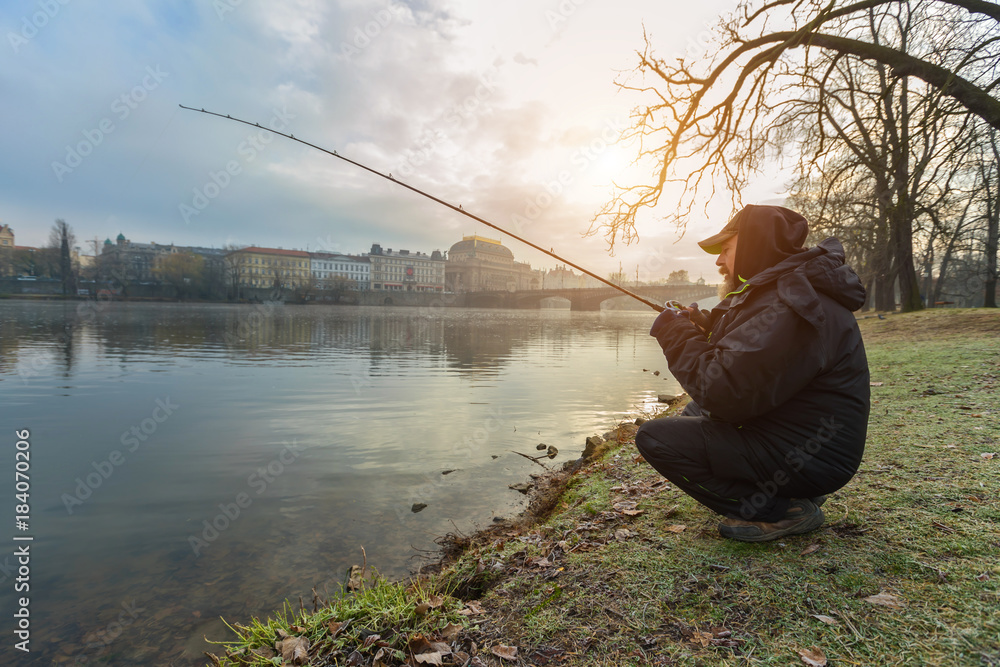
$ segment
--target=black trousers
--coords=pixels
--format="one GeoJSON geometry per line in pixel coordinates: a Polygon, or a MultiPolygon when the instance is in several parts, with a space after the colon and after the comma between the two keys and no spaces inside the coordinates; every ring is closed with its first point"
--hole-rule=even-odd
{"type": "Polygon", "coordinates": [[[724,516],[743,520],[772,522],[780,520],[786,513],[792,498],[809,498],[832,492],[845,484],[848,479],[834,478],[791,464],[785,454],[787,450],[744,430],[733,424],[703,416],[700,407],[692,401],[679,416],[656,419],[643,423],[636,436],[636,445],[645,460],[672,483],[703,505],[724,516]]]}

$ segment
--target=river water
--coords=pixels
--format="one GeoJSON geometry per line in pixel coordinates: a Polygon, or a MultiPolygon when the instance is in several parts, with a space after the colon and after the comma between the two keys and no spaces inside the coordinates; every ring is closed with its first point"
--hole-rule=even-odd
{"type": "Polygon", "coordinates": [[[0,551],[0,586],[4,587],[3,664],[202,665],[208,639],[232,639],[219,617],[238,622],[279,608],[284,600],[312,599],[312,588],[336,590],[349,566],[363,561],[392,577],[403,576],[425,563],[436,537],[457,529],[467,532],[523,508],[525,497],[509,487],[541,469],[513,451],[536,455],[539,442],[559,448],[552,468],[580,457],[586,436],[607,431],[621,418],[653,406],[658,395],[679,393],[657,345],[647,334],[653,313],[621,311],[585,313],[546,309],[534,311],[199,304],[78,304],[0,301],[0,433],[5,471],[0,487],[8,547],[0,551]],[[15,430],[30,430],[30,520],[26,532],[15,529],[15,430]],[[14,597],[30,596],[30,655],[12,649],[14,597]],[[30,544],[30,592],[13,595],[17,575],[14,547],[30,544]]]}

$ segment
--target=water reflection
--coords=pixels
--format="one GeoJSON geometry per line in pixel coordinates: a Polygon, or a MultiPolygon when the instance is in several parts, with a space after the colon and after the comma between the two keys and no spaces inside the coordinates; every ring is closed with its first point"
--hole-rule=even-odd
{"type": "MultiPolygon", "coordinates": [[[[557,465],[579,456],[585,436],[605,430],[616,417],[677,388],[669,376],[642,372],[644,368],[666,370],[658,349],[647,333],[650,317],[644,314],[444,310],[427,314],[419,309],[151,304],[110,304],[80,311],[75,304],[0,302],[0,429],[32,429],[34,566],[33,657],[37,664],[70,664],[82,657],[114,664],[202,664],[203,636],[226,638],[219,616],[236,619],[272,611],[286,598],[311,597],[311,588],[337,585],[364,545],[370,563],[393,577],[410,572],[438,534],[491,522],[492,516],[516,511],[524,497],[506,488],[537,469],[510,450],[532,452],[539,441],[558,446],[557,465]],[[124,605],[143,609],[112,638],[106,631],[124,611],[124,605]],[[415,501],[428,504],[420,514],[410,511],[415,501]]],[[[3,480],[0,491],[10,498],[10,480],[3,480]]]]}

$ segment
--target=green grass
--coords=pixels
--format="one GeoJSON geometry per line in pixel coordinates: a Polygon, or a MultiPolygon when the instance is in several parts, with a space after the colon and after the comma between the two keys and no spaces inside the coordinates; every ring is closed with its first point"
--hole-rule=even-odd
{"type": "Polygon", "coordinates": [[[639,458],[631,440],[573,476],[549,518],[537,523],[512,523],[473,538],[461,556],[421,590],[381,581],[370,593],[344,598],[314,614],[283,615],[235,628],[240,638],[229,650],[272,645],[278,628],[300,627],[314,642],[328,642],[339,658],[313,664],[340,664],[359,637],[323,638],[329,619],[358,618],[358,626],[391,629],[401,647],[408,632],[431,633],[458,619],[459,599],[479,599],[485,612],[463,634],[464,641],[475,641],[483,664],[501,664],[488,649],[497,644],[517,646],[523,664],[600,665],[801,665],[798,650],[818,646],[833,665],[1000,665],[1000,457],[986,460],[981,454],[1000,450],[1000,312],[948,310],[862,321],[872,376],[872,406],[866,454],[859,474],[824,505],[828,523],[815,532],[770,543],[746,544],[721,539],[716,530],[718,517],[669,485],[652,486],[661,478],[639,458]],[[413,601],[443,590],[451,594],[434,618],[415,616],[413,601]],[[864,600],[882,592],[896,596],[904,606],[896,609],[864,600]],[[642,514],[629,518],[613,508],[621,500],[635,501],[642,514]],[[832,617],[837,625],[827,625],[813,615],[832,617]]]}

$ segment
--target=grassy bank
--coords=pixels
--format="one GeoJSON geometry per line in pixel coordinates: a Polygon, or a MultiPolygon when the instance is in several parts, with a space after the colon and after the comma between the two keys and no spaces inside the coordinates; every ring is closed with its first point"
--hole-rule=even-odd
{"type": "Polygon", "coordinates": [[[359,593],[328,601],[315,612],[288,610],[267,621],[233,626],[237,636],[222,664],[697,665],[1000,665],[1000,456],[989,455],[1000,450],[1000,312],[946,310],[862,320],[872,376],[872,409],[866,455],[858,475],[824,505],[828,523],[813,533],[755,546],[724,540],[716,532],[717,517],[662,480],[637,456],[628,428],[619,431],[623,445],[575,474],[552,482],[560,491],[544,516],[521,518],[474,536],[452,539],[454,560],[428,581],[395,584],[369,577],[359,593]]]}

